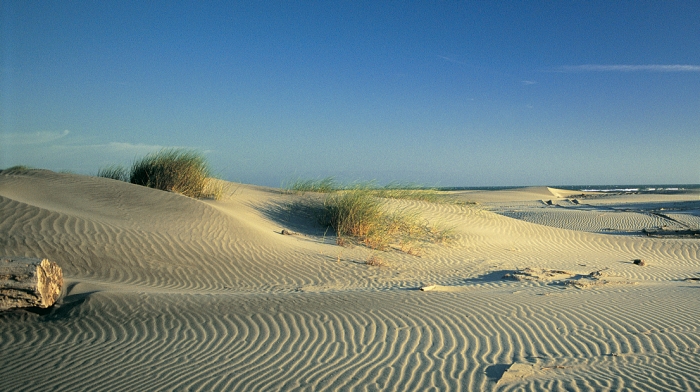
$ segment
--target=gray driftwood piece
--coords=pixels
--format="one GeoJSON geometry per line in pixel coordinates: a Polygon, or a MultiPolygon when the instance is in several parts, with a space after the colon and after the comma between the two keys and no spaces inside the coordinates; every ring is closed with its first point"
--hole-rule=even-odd
{"type": "Polygon", "coordinates": [[[63,274],[61,268],[54,262],[44,259],[21,257],[15,257],[1,256],[0,261],[0,311],[16,308],[31,307],[47,308],[53,305],[60,295],[63,284],[63,274]]]}

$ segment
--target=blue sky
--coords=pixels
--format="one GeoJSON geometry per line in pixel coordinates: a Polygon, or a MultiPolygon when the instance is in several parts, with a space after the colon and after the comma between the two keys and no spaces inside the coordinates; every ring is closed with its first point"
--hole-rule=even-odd
{"type": "Polygon", "coordinates": [[[572,1],[362,2],[358,1],[180,2],[55,2],[7,0],[0,3],[0,168],[22,164],[91,175],[107,164],[128,164],[142,155],[166,147],[192,148],[205,152],[215,171],[225,179],[275,187],[291,179],[333,176],[342,181],[365,180],[413,182],[434,186],[473,186],[660,183],[700,183],[700,1],[572,1]]]}

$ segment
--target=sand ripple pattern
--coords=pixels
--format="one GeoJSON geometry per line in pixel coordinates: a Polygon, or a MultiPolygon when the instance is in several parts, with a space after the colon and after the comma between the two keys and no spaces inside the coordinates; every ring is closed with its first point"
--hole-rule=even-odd
{"type": "Polygon", "coordinates": [[[503,215],[533,223],[568,229],[573,229],[592,232],[611,233],[639,232],[644,229],[666,227],[671,230],[682,230],[688,227],[677,223],[658,215],[632,212],[573,210],[561,208],[552,208],[546,209],[538,208],[533,210],[505,211],[499,212],[503,215]]]}
{"type": "MultiPolygon", "coordinates": [[[[404,391],[523,390],[654,390],[675,391],[700,390],[700,321],[699,281],[683,279],[700,277],[700,242],[694,239],[651,238],[602,234],[551,227],[560,218],[549,216],[548,226],[508,217],[478,207],[410,201],[387,201],[391,205],[455,229],[452,244],[428,246],[421,258],[397,252],[380,253],[390,262],[390,268],[365,266],[370,249],[337,247],[313,230],[296,236],[282,236],[275,212],[258,206],[287,204],[294,197],[258,188],[244,189],[227,202],[204,202],[107,179],[36,171],[21,175],[0,175],[0,246],[4,253],[59,260],[69,282],[66,296],[47,314],[18,311],[0,314],[0,391],[87,390],[261,391],[374,390],[404,391]],[[559,269],[585,274],[599,269],[633,283],[578,289],[541,281],[525,282],[501,279],[506,272],[525,267],[559,269]],[[641,268],[630,261],[635,258],[645,259],[649,265],[641,268]],[[436,290],[422,292],[416,288],[431,283],[436,290]]],[[[546,195],[545,190],[530,191],[530,199],[546,195]]],[[[586,225],[571,217],[570,225],[586,225]]]]}
{"type": "Polygon", "coordinates": [[[484,293],[429,293],[414,291],[375,293],[298,294],[290,296],[258,295],[227,295],[97,294],[65,304],[50,315],[40,316],[19,312],[0,316],[0,374],[2,391],[57,390],[185,390],[197,391],[232,390],[554,390],[696,390],[700,388],[700,337],[697,322],[700,312],[688,288],[673,287],[669,294],[678,298],[676,311],[669,311],[663,303],[640,300],[634,308],[621,306],[640,294],[634,291],[621,294],[612,306],[614,312],[599,313],[601,302],[610,299],[591,292],[571,291],[555,305],[535,305],[512,301],[513,294],[505,289],[484,293]],[[507,369],[514,364],[525,364],[539,369],[523,379],[508,380],[507,369]],[[641,320],[632,316],[641,312],[649,316],[641,320]]]}
{"type": "Polygon", "coordinates": [[[350,270],[360,272],[349,284],[365,286],[371,273],[365,269],[359,270],[356,264],[329,263],[336,256],[288,244],[270,227],[261,227],[237,216],[251,213],[251,208],[237,205],[231,214],[226,214],[204,203],[178,195],[106,179],[44,172],[23,176],[0,176],[0,208],[3,218],[0,222],[0,247],[4,253],[34,257],[43,256],[59,262],[68,277],[167,289],[258,291],[293,290],[302,286],[336,281],[350,270]],[[53,189],[49,195],[44,189],[53,189]]]}
{"type": "MultiPolygon", "coordinates": [[[[527,267],[552,265],[578,272],[589,273],[597,269],[613,268],[619,276],[641,281],[660,280],[676,280],[697,274],[697,263],[700,258],[700,241],[693,239],[652,238],[591,233],[583,230],[562,230],[556,227],[556,221],[546,208],[539,208],[544,224],[537,224],[507,217],[476,207],[420,202],[403,202],[401,206],[405,211],[420,213],[434,221],[453,228],[455,234],[454,243],[419,258],[404,257],[402,263],[424,267],[424,282],[453,284],[448,280],[459,276],[466,278],[475,278],[483,274],[485,270],[510,270],[527,267]],[[632,259],[643,259],[652,264],[654,268],[642,269],[632,265],[632,259]]],[[[504,283],[492,281],[488,284],[504,283]]]]}

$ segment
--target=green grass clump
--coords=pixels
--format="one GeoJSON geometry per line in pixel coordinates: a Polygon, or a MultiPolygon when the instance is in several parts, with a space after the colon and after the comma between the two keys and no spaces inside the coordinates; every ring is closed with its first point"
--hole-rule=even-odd
{"type": "Polygon", "coordinates": [[[33,168],[28,166],[22,165],[18,165],[2,170],[0,170],[3,174],[25,174],[30,171],[34,169],[33,168]]]}
{"type": "Polygon", "coordinates": [[[289,193],[317,192],[330,194],[325,199],[320,221],[322,225],[330,227],[336,232],[338,244],[342,245],[357,242],[374,249],[385,250],[392,248],[411,254],[419,255],[425,243],[447,242],[452,236],[451,231],[442,228],[438,225],[430,225],[420,218],[418,214],[409,214],[398,211],[390,212],[386,211],[386,199],[402,199],[435,202],[443,202],[446,196],[434,188],[426,188],[413,184],[392,183],[383,187],[377,186],[375,182],[355,183],[351,185],[338,185],[332,176],[319,180],[297,180],[284,188],[289,193]]]}
{"type": "Polygon", "coordinates": [[[119,165],[110,165],[98,170],[97,176],[128,182],[135,184],[172,192],[195,198],[210,198],[219,200],[226,196],[229,190],[225,182],[212,177],[210,168],[203,154],[197,151],[182,149],[165,149],[149,154],[133,163],[129,169],[119,165]]]}
{"type": "Polygon", "coordinates": [[[409,214],[399,211],[387,212],[383,203],[376,193],[376,189],[361,187],[336,192],[326,197],[321,223],[334,229],[340,245],[351,240],[355,240],[373,249],[386,250],[393,247],[407,253],[417,255],[421,253],[423,244],[427,242],[446,242],[450,236],[449,230],[443,229],[437,225],[430,225],[422,220],[417,214],[409,214]]]}
{"type": "Polygon", "coordinates": [[[357,238],[369,245],[369,243],[375,242],[376,238],[380,233],[384,222],[387,218],[381,209],[380,201],[375,197],[366,189],[356,189],[349,191],[342,191],[331,195],[326,199],[324,207],[324,216],[321,222],[331,227],[335,230],[338,237],[348,236],[357,238]]]}
{"type": "Polygon", "coordinates": [[[289,193],[303,193],[307,192],[330,193],[345,190],[353,190],[362,189],[367,191],[373,195],[380,198],[385,198],[415,200],[435,202],[440,200],[441,194],[436,188],[427,188],[411,183],[406,184],[397,182],[391,183],[383,187],[377,185],[375,181],[365,182],[360,182],[349,185],[343,185],[336,183],[334,177],[327,177],[322,179],[310,179],[308,180],[298,179],[282,187],[289,193]]]}
{"type": "Polygon", "coordinates": [[[97,175],[98,177],[102,177],[127,182],[131,179],[129,173],[127,169],[120,165],[109,165],[98,170],[97,175]]]}
{"type": "Polygon", "coordinates": [[[135,184],[177,193],[196,198],[206,197],[207,180],[210,176],[211,171],[203,154],[195,151],[179,149],[164,149],[158,152],[147,155],[133,164],[131,169],[129,182],[135,184]]]}
{"type": "Polygon", "coordinates": [[[306,180],[298,179],[284,187],[288,192],[293,193],[315,192],[326,193],[333,192],[341,188],[336,183],[334,177],[326,177],[326,178],[314,180],[306,180]]]}

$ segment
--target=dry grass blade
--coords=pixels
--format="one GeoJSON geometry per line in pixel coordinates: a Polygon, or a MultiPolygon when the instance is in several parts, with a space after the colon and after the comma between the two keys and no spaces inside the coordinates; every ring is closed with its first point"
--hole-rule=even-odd
{"type": "Polygon", "coordinates": [[[211,177],[205,179],[205,184],[202,195],[201,197],[216,200],[223,200],[229,198],[233,192],[229,183],[219,179],[211,177]]]}

